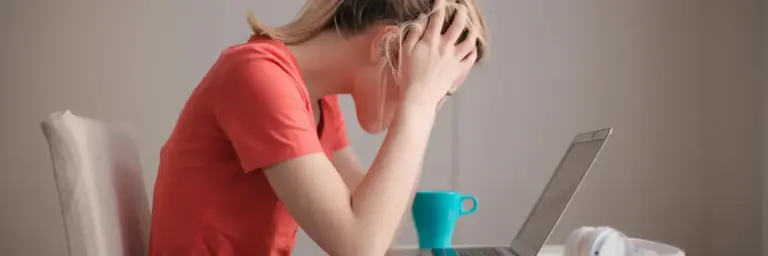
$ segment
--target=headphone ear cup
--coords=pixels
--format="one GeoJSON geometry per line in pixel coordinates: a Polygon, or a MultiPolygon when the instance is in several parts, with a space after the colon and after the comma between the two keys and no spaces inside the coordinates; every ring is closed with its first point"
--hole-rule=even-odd
{"type": "Polygon", "coordinates": [[[580,256],[593,256],[594,252],[599,249],[597,243],[603,238],[611,233],[607,233],[612,229],[605,227],[598,227],[593,230],[587,234],[586,234],[580,246],[579,253],[580,256]]]}
{"type": "Polygon", "coordinates": [[[575,230],[567,237],[564,250],[564,256],[580,256],[579,254],[580,248],[583,243],[583,241],[587,234],[593,231],[595,229],[592,227],[582,227],[575,230]]]}
{"type": "Polygon", "coordinates": [[[611,228],[610,230],[605,231],[606,233],[597,244],[600,255],[616,255],[620,256],[629,255],[633,255],[637,253],[633,251],[633,254],[627,254],[628,252],[627,243],[629,242],[624,235],[620,232],[611,228]]]}

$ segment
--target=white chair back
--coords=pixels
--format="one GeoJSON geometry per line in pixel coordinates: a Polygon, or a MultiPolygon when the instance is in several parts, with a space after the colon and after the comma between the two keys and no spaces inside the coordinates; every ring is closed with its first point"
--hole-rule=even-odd
{"type": "Polygon", "coordinates": [[[61,204],[70,256],[122,256],[147,255],[150,211],[142,176],[137,147],[126,134],[101,122],[72,114],[69,110],[50,115],[41,125],[49,145],[61,204]]]}

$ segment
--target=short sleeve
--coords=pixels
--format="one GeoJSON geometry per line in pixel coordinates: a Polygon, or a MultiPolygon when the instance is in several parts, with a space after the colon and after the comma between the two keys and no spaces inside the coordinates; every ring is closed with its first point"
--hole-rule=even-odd
{"type": "Polygon", "coordinates": [[[213,90],[214,99],[212,103],[215,115],[221,128],[232,144],[244,171],[248,172],[312,153],[323,152],[308,102],[306,92],[292,73],[297,74],[294,67],[267,53],[256,51],[240,52],[228,57],[222,66],[225,75],[213,90]]]}

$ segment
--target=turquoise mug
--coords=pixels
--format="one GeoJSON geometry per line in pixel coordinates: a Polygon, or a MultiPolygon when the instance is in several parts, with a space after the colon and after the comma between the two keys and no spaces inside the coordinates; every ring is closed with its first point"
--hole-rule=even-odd
{"type": "Polygon", "coordinates": [[[462,194],[456,191],[419,191],[416,194],[412,207],[412,215],[418,237],[419,247],[423,249],[440,248],[450,248],[452,244],[452,240],[457,220],[462,216],[472,214],[477,210],[478,202],[474,196],[462,194]],[[470,200],[474,203],[470,209],[466,210],[462,207],[465,200],[470,200]]]}

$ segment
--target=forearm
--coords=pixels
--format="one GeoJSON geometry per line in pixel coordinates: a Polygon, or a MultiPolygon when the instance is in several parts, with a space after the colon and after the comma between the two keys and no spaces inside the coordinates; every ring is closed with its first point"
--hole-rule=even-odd
{"type": "Polygon", "coordinates": [[[385,140],[371,168],[353,191],[341,176],[338,171],[324,154],[316,153],[303,156],[267,167],[263,171],[275,192],[309,236],[328,253],[332,255],[381,255],[388,249],[413,194],[413,190],[421,171],[421,167],[435,115],[434,107],[430,110],[426,110],[422,107],[401,106],[391,124],[385,140]]]}
{"type": "Polygon", "coordinates": [[[333,160],[333,164],[336,168],[339,174],[342,178],[350,191],[354,191],[366,174],[365,170],[359,162],[357,158],[350,148],[346,148],[338,150],[334,153],[333,160]]]}
{"type": "Polygon", "coordinates": [[[350,169],[352,168],[346,170],[343,178],[347,186],[351,192],[354,192],[366,175],[366,172],[356,169],[350,169]]]}
{"type": "Polygon", "coordinates": [[[360,227],[364,229],[360,235],[371,235],[377,237],[376,241],[372,241],[374,247],[388,247],[399,225],[404,212],[412,197],[412,191],[420,175],[424,156],[426,151],[430,133],[434,123],[435,113],[434,109],[404,105],[400,107],[391,124],[384,142],[371,168],[360,183],[352,195],[352,209],[360,227]]]}

